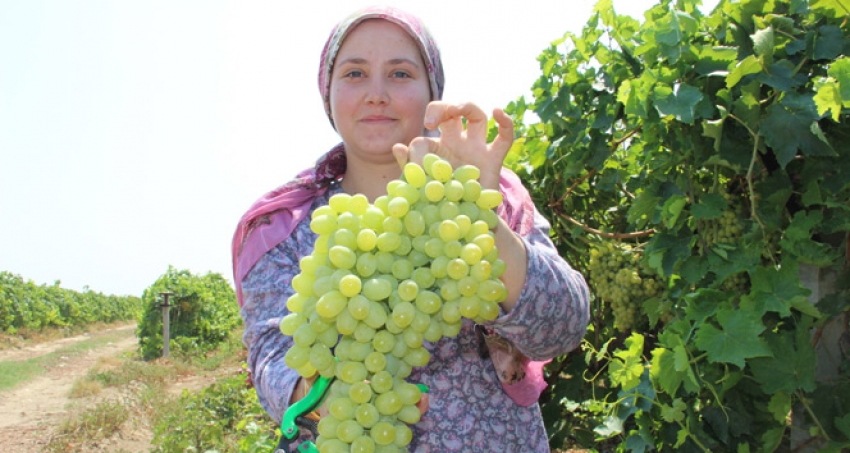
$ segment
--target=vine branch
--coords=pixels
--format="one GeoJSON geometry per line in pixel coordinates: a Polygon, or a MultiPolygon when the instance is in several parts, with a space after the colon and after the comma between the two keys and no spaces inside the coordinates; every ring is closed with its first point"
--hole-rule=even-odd
{"type": "Polygon", "coordinates": [[[795,392],[800,402],[804,407],[806,411],[812,419],[814,423],[818,426],[820,434],[822,435],[827,442],[832,442],[831,438],[825,430],[819,419],[810,406],[802,393],[799,390],[795,392]]]}
{"type": "Polygon", "coordinates": [[[611,233],[602,231],[588,226],[565,213],[561,212],[557,214],[567,221],[581,228],[586,232],[598,235],[607,239],[630,239],[646,237],[656,233],[656,230],[652,229],[629,233],[611,233]]]}
{"type": "Polygon", "coordinates": [[[590,177],[595,174],[597,170],[593,169],[585,175],[580,178],[570,187],[565,192],[562,196],[555,201],[549,203],[548,206],[550,207],[554,207],[559,205],[570,195],[573,190],[590,177]]]}

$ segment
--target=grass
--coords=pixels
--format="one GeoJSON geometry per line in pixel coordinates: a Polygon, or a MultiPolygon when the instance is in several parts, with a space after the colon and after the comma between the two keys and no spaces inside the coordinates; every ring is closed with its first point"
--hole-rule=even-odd
{"type": "Polygon", "coordinates": [[[58,434],[53,437],[44,452],[53,453],[76,451],[76,447],[82,447],[84,442],[95,442],[105,439],[120,429],[121,425],[129,419],[130,415],[129,409],[118,401],[112,400],[106,400],[98,403],[92,408],[86,410],[79,415],[62,423],[57,430],[58,434]]]}
{"type": "Polygon", "coordinates": [[[55,365],[64,357],[72,357],[82,354],[91,349],[99,348],[123,338],[126,334],[119,332],[112,332],[101,336],[84,340],[44,355],[24,360],[12,360],[0,361],[0,391],[7,390],[47,372],[48,368],[55,365]]]}
{"type": "Polygon", "coordinates": [[[91,446],[119,431],[121,427],[130,422],[142,424],[150,428],[159,421],[186,409],[180,406],[179,398],[168,392],[167,388],[177,377],[209,374],[219,375],[238,371],[245,359],[245,352],[241,342],[241,329],[232,334],[230,339],[209,354],[177,354],[168,359],[161,359],[145,362],[136,357],[114,358],[101,360],[83,377],[74,382],[72,392],[81,398],[94,396],[96,400],[100,393],[109,388],[120,395],[119,399],[103,397],[94,407],[74,412],[58,429],[44,451],[48,453],[65,452],[69,453],[92,451],[91,446]]]}
{"type": "Polygon", "coordinates": [[[111,323],[104,323],[100,322],[82,326],[52,327],[36,330],[20,329],[13,334],[5,332],[0,332],[0,351],[15,348],[25,347],[35,344],[47,342],[91,332],[97,332],[125,325],[128,323],[123,321],[111,323]]]}

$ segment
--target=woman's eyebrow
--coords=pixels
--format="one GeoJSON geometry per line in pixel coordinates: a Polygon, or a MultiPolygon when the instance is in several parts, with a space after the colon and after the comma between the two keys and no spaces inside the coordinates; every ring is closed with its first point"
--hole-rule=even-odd
{"type": "MultiPolygon", "coordinates": [[[[340,66],[347,64],[361,65],[368,64],[368,60],[363,58],[357,57],[352,57],[341,60],[336,64],[340,66]]],[[[415,67],[420,67],[420,65],[414,60],[407,58],[402,57],[400,58],[394,58],[389,60],[388,63],[393,65],[404,64],[409,64],[415,67]]]]}
{"type": "Polygon", "coordinates": [[[418,68],[420,65],[414,60],[407,58],[397,58],[389,60],[390,65],[391,64],[408,64],[413,65],[413,66],[418,68]]]}

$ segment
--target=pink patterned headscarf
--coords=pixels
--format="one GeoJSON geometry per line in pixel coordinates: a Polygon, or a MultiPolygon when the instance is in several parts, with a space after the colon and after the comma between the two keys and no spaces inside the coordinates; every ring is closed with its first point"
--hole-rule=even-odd
{"type": "Polygon", "coordinates": [[[364,20],[371,19],[381,19],[394,23],[409,33],[418,46],[428,74],[430,84],[431,100],[441,100],[445,82],[443,68],[439,50],[431,34],[419,18],[402,10],[390,7],[381,7],[373,6],[358,11],[341,21],[333,30],[325,44],[321,56],[318,78],[318,85],[324,104],[325,111],[332,124],[329,94],[334,63],[341,46],[348,33],[364,20]]]}

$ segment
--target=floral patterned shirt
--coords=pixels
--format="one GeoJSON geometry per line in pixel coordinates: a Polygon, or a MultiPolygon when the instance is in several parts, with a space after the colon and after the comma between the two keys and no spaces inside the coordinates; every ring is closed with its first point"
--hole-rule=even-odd
{"type": "MultiPolygon", "coordinates": [[[[547,436],[538,404],[524,407],[517,404],[504,393],[490,359],[482,359],[474,323],[466,318],[457,337],[446,337],[436,343],[425,343],[432,357],[428,365],[413,370],[407,381],[426,384],[430,389],[429,409],[412,429],[414,436],[408,451],[419,453],[472,452],[549,452],[547,436]]],[[[531,360],[546,360],[566,353],[576,348],[584,336],[589,319],[589,292],[584,278],[560,257],[548,235],[550,225],[536,210],[534,229],[523,238],[527,251],[528,261],[527,278],[515,308],[487,325],[497,333],[510,340],[531,360]]],[[[244,302],[241,312],[246,328],[243,339],[248,351],[248,364],[260,403],[275,420],[279,421],[287,406],[299,375],[284,364],[284,355],[293,341],[279,331],[280,319],[289,313],[284,304],[293,291],[289,282],[300,272],[299,259],[312,253],[316,235],[309,229],[309,216],[295,228],[290,237],[265,254],[254,266],[242,282],[244,302]]],[[[336,185],[314,200],[312,210],[327,203],[330,196],[342,190],[336,185]]]]}

